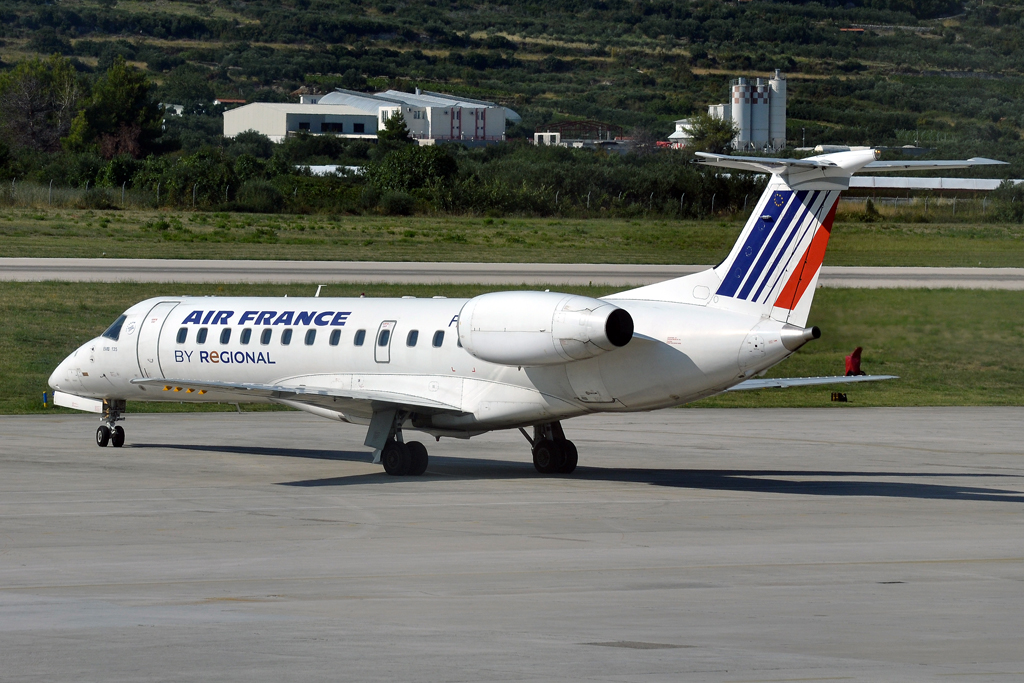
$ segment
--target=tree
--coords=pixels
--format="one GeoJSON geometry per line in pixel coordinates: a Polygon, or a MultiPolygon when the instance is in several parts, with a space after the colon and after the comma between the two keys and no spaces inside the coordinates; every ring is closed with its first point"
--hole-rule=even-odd
{"type": "Polygon", "coordinates": [[[377,136],[379,142],[385,142],[408,143],[413,141],[411,137],[403,115],[400,110],[392,113],[385,119],[384,128],[378,131],[377,136]]]}
{"type": "Polygon", "coordinates": [[[122,57],[117,57],[104,75],[97,82],[85,107],[74,119],[65,146],[71,151],[84,151],[91,148],[97,149],[101,155],[109,159],[122,153],[138,159],[154,149],[156,140],[162,133],[162,115],[159,107],[152,97],[152,85],[142,73],[128,66],[122,57]]]}
{"type": "Polygon", "coordinates": [[[60,139],[68,133],[76,113],[83,90],[76,71],[69,60],[57,54],[45,60],[35,59],[21,62],[11,71],[0,76],[0,132],[11,146],[50,152],[60,150],[60,139]]]}
{"type": "Polygon", "coordinates": [[[366,178],[373,187],[383,191],[408,191],[427,186],[440,184],[451,181],[458,172],[457,162],[443,147],[435,146],[424,147],[408,145],[389,154],[380,161],[370,164],[366,171],[366,178]]]}
{"type": "Polygon", "coordinates": [[[204,113],[210,108],[216,95],[210,80],[211,73],[209,69],[188,64],[173,69],[164,82],[160,91],[163,102],[183,105],[188,113],[204,113]]]}
{"type": "Polygon", "coordinates": [[[693,140],[691,148],[695,151],[703,151],[715,153],[725,152],[729,149],[738,132],[733,122],[716,118],[705,112],[700,112],[690,118],[688,128],[693,140]]]}

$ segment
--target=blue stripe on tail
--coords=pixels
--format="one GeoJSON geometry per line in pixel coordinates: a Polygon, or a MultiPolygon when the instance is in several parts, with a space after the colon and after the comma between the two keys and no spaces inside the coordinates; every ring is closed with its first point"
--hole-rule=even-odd
{"type": "MultiPolygon", "coordinates": [[[[806,214],[806,207],[814,201],[816,193],[812,193],[805,204],[798,194],[798,201],[793,202],[782,221],[780,221],[761,253],[760,257],[747,278],[737,298],[748,300],[751,291],[761,277],[769,260],[775,255],[775,249],[785,235],[787,245],[806,214]]],[[[770,278],[764,277],[765,282],[770,278]]]]}
{"type": "Polygon", "coordinates": [[[794,193],[788,190],[773,191],[766,204],[762,216],[758,217],[745,242],[737,255],[716,294],[724,296],[734,297],[746,278],[757,255],[761,252],[762,248],[775,232],[784,232],[792,222],[792,211],[803,206],[808,191],[794,193]],[[788,203],[791,209],[786,212],[786,220],[778,221],[788,203]]]}

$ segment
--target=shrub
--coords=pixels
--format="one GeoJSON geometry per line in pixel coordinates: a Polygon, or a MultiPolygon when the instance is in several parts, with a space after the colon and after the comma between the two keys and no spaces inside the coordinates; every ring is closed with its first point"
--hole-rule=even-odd
{"type": "Polygon", "coordinates": [[[405,192],[387,192],[381,197],[380,204],[385,213],[389,215],[410,215],[413,211],[415,204],[414,198],[405,192]]]}
{"type": "Polygon", "coordinates": [[[279,211],[282,207],[283,198],[280,192],[270,182],[262,180],[249,180],[242,185],[236,197],[239,210],[261,213],[271,213],[279,211]]]}

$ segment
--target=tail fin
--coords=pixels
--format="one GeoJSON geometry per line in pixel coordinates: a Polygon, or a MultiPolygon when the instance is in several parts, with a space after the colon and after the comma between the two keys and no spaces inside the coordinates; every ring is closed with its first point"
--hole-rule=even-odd
{"type": "Polygon", "coordinates": [[[840,192],[836,189],[794,190],[779,176],[774,176],[727,259],[714,269],[721,283],[715,293],[717,300],[712,306],[750,310],[755,308],[777,320],[803,327],[806,323],[815,286],[824,257],[840,192]]]}
{"type": "Polygon", "coordinates": [[[956,169],[1005,163],[980,157],[959,161],[878,161],[879,152],[871,149],[861,149],[800,159],[730,156],[697,152],[698,162],[704,165],[770,174],[770,181],[728,257],[718,266],[710,270],[612,295],[604,298],[666,301],[702,305],[763,315],[800,327],[805,327],[831,230],[840,192],[848,188],[851,176],[862,170],[880,171],[956,169]]]}

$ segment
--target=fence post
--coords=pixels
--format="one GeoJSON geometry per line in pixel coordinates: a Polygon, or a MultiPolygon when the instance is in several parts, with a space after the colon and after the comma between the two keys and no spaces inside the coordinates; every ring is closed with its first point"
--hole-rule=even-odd
{"type": "Polygon", "coordinates": [[[953,202],[953,217],[955,217],[956,207],[956,203],[957,199],[958,198],[954,197],[953,202]]]}
{"type": "Polygon", "coordinates": [[[48,198],[48,206],[53,204],[52,203],[52,188],[53,180],[51,179],[49,183],[48,198]]]}
{"type": "Polygon", "coordinates": [[[555,202],[556,207],[558,205],[559,193],[561,191],[556,191],[555,202]]]}
{"type": "Polygon", "coordinates": [[[714,213],[714,208],[715,200],[717,193],[714,193],[712,198],[711,205],[711,214],[713,217],[714,213]]]}
{"type": "Polygon", "coordinates": [[[126,181],[123,181],[122,188],[121,199],[122,209],[124,206],[126,181]]]}
{"type": "Polygon", "coordinates": [[[161,184],[162,183],[158,182],[156,190],[156,202],[157,208],[159,207],[160,195],[160,188],[161,184]]]}
{"type": "Polygon", "coordinates": [[[229,200],[228,198],[229,194],[229,184],[225,186],[225,202],[226,204],[229,200]]]}
{"type": "Polygon", "coordinates": [[[685,196],[685,192],[681,194],[680,203],[680,213],[684,212],[683,211],[683,205],[685,196]]]}
{"type": "Polygon", "coordinates": [[[590,191],[589,193],[588,191],[587,202],[587,207],[589,211],[592,191],[590,191]]]}
{"type": "Polygon", "coordinates": [[[745,211],[747,206],[748,196],[749,198],[749,193],[745,195],[743,209],[745,213],[745,211]]]}
{"type": "Polygon", "coordinates": [[[196,183],[193,188],[192,198],[193,200],[192,204],[192,208],[195,209],[196,203],[196,196],[197,188],[198,184],[196,183]]]}

